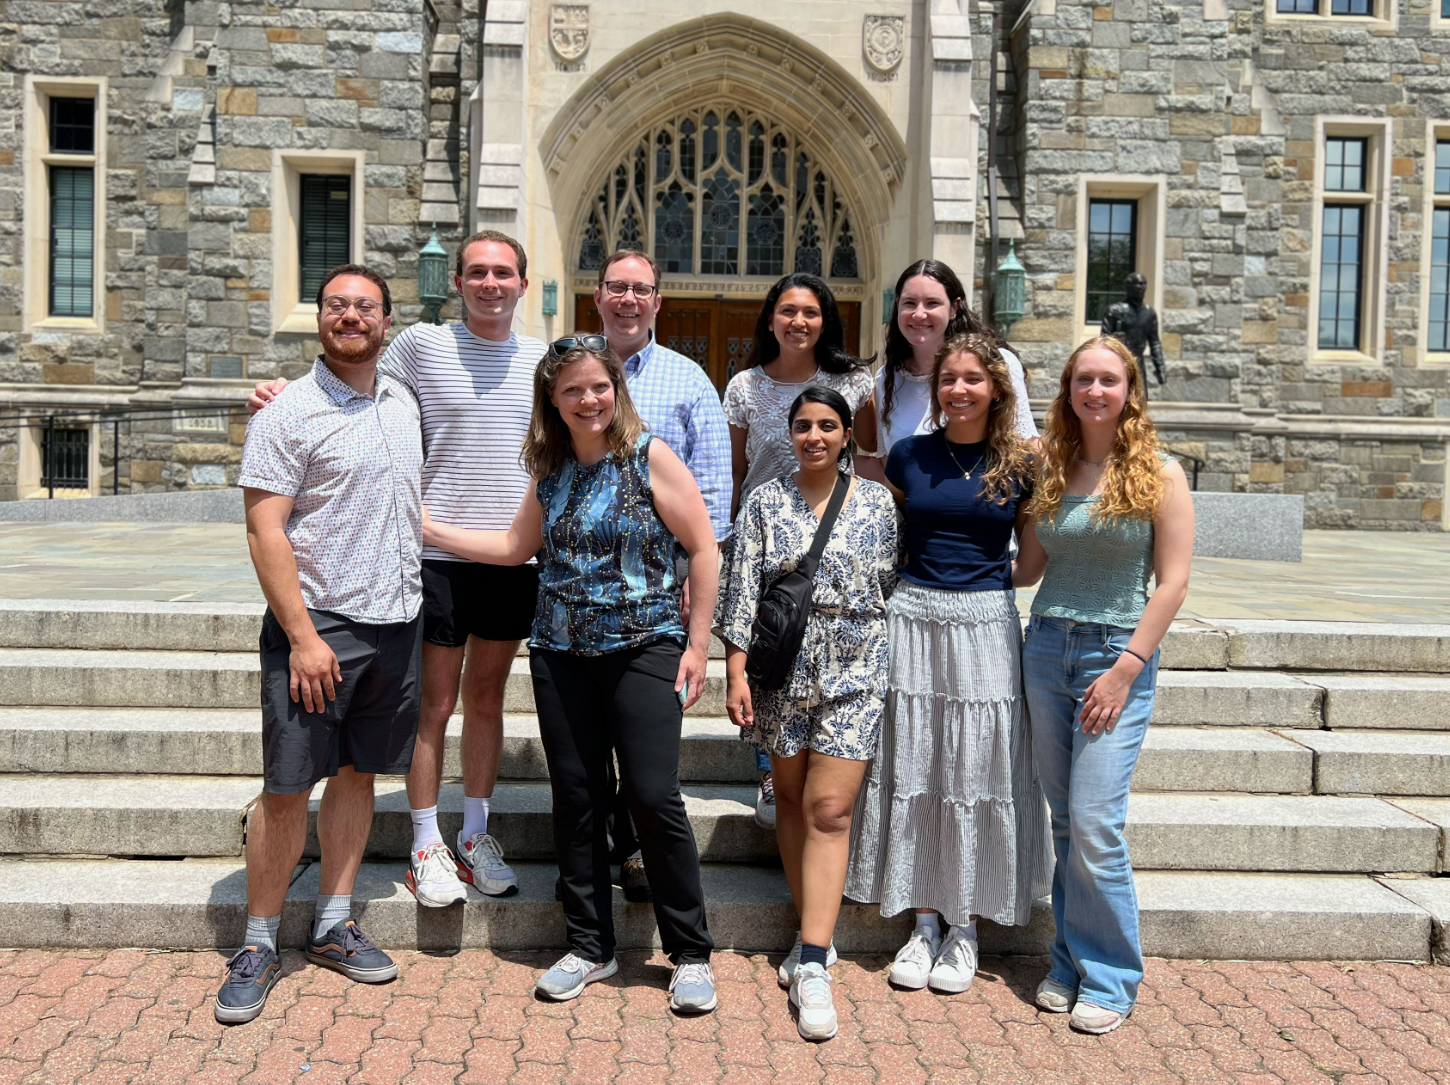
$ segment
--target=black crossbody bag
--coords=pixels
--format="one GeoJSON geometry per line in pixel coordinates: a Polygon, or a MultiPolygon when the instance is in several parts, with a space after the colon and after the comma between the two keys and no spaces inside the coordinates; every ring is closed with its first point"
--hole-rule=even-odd
{"type": "Polygon", "coordinates": [[[813,539],[810,549],[795,569],[776,580],[761,596],[751,631],[751,640],[746,662],[746,675],[760,688],[770,690],[782,689],[790,679],[805,635],[812,600],[814,576],[850,486],[848,477],[840,475],[813,539]]]}

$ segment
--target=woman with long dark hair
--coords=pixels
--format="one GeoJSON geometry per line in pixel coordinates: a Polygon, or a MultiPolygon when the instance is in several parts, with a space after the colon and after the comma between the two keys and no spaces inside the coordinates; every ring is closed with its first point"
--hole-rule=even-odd
{"type": "MultiPolygon", "coordinates": [[[[807,387],[822,386],[841,394],[853,414],[855,440],[867,449],[875,449],[876,431],[870,363],[845,351],[843,325],[834,295],[822,278],[806,273],[792,273],[775,282],[764,300],[743,370],[730,380],[723,400],[732,446],[732,520],[752,491],[769,480],[795,472],[797,463],[787,425],[788,406],[807,387]]],[[[756,821],[764,828],[774,828],[776,811],[772,777],[765,752],[757,750],[757,771],[761,773],[756,805],[756,821]]],[[[844,470],[851,472],[849,457],[844,470]]]]}
{"type": "Polygon", "coordinates": [[[876,445],[877,455],[884,458],[896,442],[910,435],[929,432],[931,407],[928,389],[937,352],[945,340],[969,333],[993,340],[1008,370],[1016,400],[1014,423],[1017,434],[1029,442],[1039,437],[1030,409],[1024,371],[1019,359],[967,303],[962,281],[948,265],[935,259],[922,259],[907,266],[896,281],[895,300],[887,324],[883,363],[876,375],[875,392],[880,435],[876,445]]]}
{"type": "Polygon", "coordinates": [[[947,340],[938,353],[930,386],[932,431],[904,438],[894,446],[885,465],[888,484],[905,513],[908,558],[887,609],[890,650],[887,708],[878,755],[867,774],[854,823],[847,897],[879,904],[883,917],[914,910],[914,928],[892,964],[889,978],[899,986],[957,993],[969,988],[977,968],[977,916],[1013,926],[1028,923],[1033,902],[1047,888],[1049,862],[1046,808],[1034,780],[1020,662],[1021,626],[1011,590],[1010,539],[1024,524],[1034,475],[1030,449],[1015,431],[1015,395],[1005,363],[992,339],[970,335],[947,340]]]}
{"type": "Polygon", "coordinates": [[[424,520],[425,541],[474,561],[514,566],[541,552],[538,602],[530,642],[530,668],[552,793],[552,818],[570,952],[537,980],[538,993],[555,1000],[569,999],[617,971],[606,814],[615,799],[608,766],[615,755],[649,878],[662,945],[674,964],[670,1006],[680,1012],[709,1012],[717,1005],[697,849],[677,782],[683,713],[705,690],[706,656],[717,585],[717,545],[704,501],[689,469],[664,443],[649,436],[631,402],[620,360],[601,335],[585,335],[556,340],[536,369],[534,409],[521,457],[533,480],[508,530],[469,530],[424,520]],[[687,633],[681,618],[681,589],[675,559],[682,550],[688,557],[692,609],[687,633]]]}
{"type": "Polygon", "coordinates": [[[1112,1031],[1131,1013],[1143,973],[1135,886],[1124,834],[1129,787],[1154,703],[1160,643],[1187,595],[1194,535],[1194,510],[1186,478],[1179,463],[1162,450],[1148,412],[1140,365],[1124,345],[1115,338],[1097,336],[1078,347],[1069,358],[1047,418],[1040,473],[1013,580],[1024,587],[1046,574],[1035,598],[1022,655],[1037,772],[1051,811],[1056,866],[1051,890],[1055,925],[1050,972],[1037,989],[1035,1003],[1049,1012],[1071,1012],[1071,1027],[1096,1035],[1112,1031]]]}
{"type": "Polygon", "coordinates": [[[883,712],[887,666],[886,601],[895,584],[903,547],[898,512],[887,488],[869,480],[853,478],[815,573],[806,636],[783,689],[760,689],[747,679],[745,664],[761,596],[780,578],[796,569],[811,548],[817,529],[850,457],[852,411],[843,397],[832,389],[813,384],[798,395],[788,410],[789,431],[799,468],[793,475],[772,479],[753,490],[736,523],[727,590],[721,595],[716,624],[727,652],[727,710],[732,721],[770,756],[778,808],[776,827],[781,856],[801,925],[796,947],[777,974],[799,1011],[798,1032],[807,1039],[830,1039],[837,1027],[829,970],[832,938],[846,876],[850,823],[866,765],[875,754],[883,712]]]}
{"type": "Polygon", "coordinates": [[[839,392],[847,402],[855,417],[855,440],[864,448],[875,449],[877,434],[870,363],[845,351],[844,329],[834,295],[822,278],[806,273],[792,273],[775,282],[765,297],[743,370],[730,380],[723,400],[731,435],[735,494],[732,512],[737,512],[750,492],[768,480],[793,473],[797,466],[786,422],[789,405],[808,385],[819,384],[839,392]]]}

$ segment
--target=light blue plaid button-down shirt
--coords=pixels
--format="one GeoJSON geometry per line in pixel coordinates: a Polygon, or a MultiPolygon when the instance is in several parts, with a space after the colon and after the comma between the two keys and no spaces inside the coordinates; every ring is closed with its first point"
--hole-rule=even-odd
{"type": "Polygon", "coordinates": [[[717,540],[723,541],[731,533],[730,502],[732,488],[731,449],[726,419],[717,392],[702,368],[691,359],[659,344],[652,333],[648,345],[625,361],[624,369],[629,392],[637,410],[650,432],[664,441],[686,464],[699,486],[709,512],[717,540]]]}

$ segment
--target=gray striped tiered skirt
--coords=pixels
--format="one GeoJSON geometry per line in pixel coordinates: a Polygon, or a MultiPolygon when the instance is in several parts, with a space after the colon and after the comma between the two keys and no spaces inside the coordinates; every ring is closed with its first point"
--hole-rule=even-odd
{"type": "Polygon", "coordinates": [[[1033,901],[1049,891],[1051,874],[1051,847],[1045,803],[1035,777],[1020,665],[1021,627],[1011,592],[948,592],[901,581],[887,604],[890,662],[886,715],[876,756],[859,795],[854,816],[846,896],[861,902],[879,902],[882,916],[892,916],[909,909],[934,909],[951,924],[962,924],[975,914],[1002,924],[1027,924],[1033,901]]]}

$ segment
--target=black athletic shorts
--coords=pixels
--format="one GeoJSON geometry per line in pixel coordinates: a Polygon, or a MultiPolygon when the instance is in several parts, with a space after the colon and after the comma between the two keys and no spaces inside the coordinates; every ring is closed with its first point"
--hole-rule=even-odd
{"type": "Polygon", "coordinates": [[[290,693],[290,641],[269,608],[264,616],[261,635],[264,790],[278,795],[309,791],[319,780],[336,775],[341,766],[350,765],[358,772],[399,775],[409,772],[419,720],[421,676],[422,613],[407,623],[365,624],[328,611],[308,610],[315,629],[336,655],[343,679],[322,712],[308,712],[301,701],[293,702],[290,693]]]}
{"type": "Polygon", "coordinates": [[[467,561],[423,560],[422,567],[424,638],[428,643],[453,648],[464,646],[469,636],[496,641],[518,641],[530,637],[537,604],[539,574],[537,565],[501,566],[467,561]]]}

